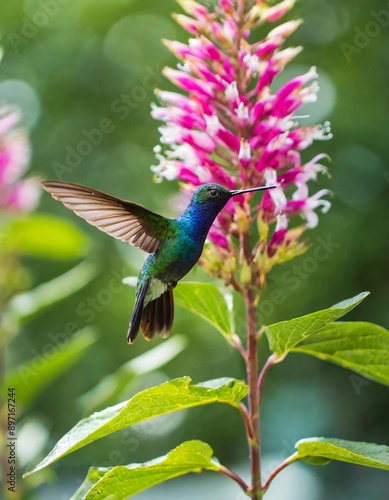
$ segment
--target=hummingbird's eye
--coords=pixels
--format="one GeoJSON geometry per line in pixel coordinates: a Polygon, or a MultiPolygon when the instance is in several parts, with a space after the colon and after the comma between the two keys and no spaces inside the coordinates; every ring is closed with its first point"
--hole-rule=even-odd
{"type": "Polygon", "coordinates": [[[210,189],[209,191],[209,195],[214,198],[215,197],[217,197],[218,193],[216,189],[210,189]]]}

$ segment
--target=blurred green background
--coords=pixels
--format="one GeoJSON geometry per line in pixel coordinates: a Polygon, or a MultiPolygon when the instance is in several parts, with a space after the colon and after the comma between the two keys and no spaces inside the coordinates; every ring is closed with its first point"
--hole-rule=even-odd
{"type": "MultiPolygon", "coordinates": [[[[150,103],[154,101],[153,88],[171,88],[159,72],[163,66],[177,63],[160,41],[164,38],[186,41],[188,37],[169,16],[180,8],[171,0],[160,2],[149,0],[39,0],[0,0],[0,33],[4,56],[0,68],[0,98],[22,107],[24,124],[29,129],[33,151],[31,172],[45,179],[82,183],[146,205],[151,209],[169,216],[175,215],[171,200],[177,192],[177,183],[154,184],[149,167],[155,162],[153,148],[159,141],[158,125],[150,116],[150,103]]],[[[304,153],[305,161],[323,151],[331,157],[330,178],[321,177],[312,192],[328,186],[334,193],[332,211],[320,217],[320,226],[306,234],[313,246],[309,252],[273,272],[261,309],[262,321],[267,324],[323,308],[368,289],[372,295],[347,318],[374,322],[388,328],[389,278],[388,118],[389,114],[389,1],[321,0],[300,0],[291,15],[306,21],[288,43],[306,48],[287,70],[286,76],[296,75],[314,65],[318,67],[320,88],[319,101],[308,109],[312,121],[331,121],[334,138],[329,142],[317,143],[304,153]],[[276,288],[284,291],[281,303],[275,306],[268,297],[276,288]],[[318,263],[312,257],[315,247],[322,247],[328,258],[318,263]]],[[[138,274],[145,255],[98,232],[44,193],[37,212],[55,215],[78,229],[76,233],[48,231],[41,239],[52,238],[58,242],[55,252],[48,243],[47,257],[23,256],[30,289],[63,274],[86,257],[93,268],[77,270],[70,280],[79,279],[78,291],[24,321],[20,333],[12,340],[7,353],[9,371],[36,356],[50,358],[50,347],[69,343],[70,334],[87,326],[99,332],[96,342],[86,339],[82,356],[65,372],[54,379],[27,405],[20,423],[19,453],[24,469],[30,468],[86,413],[81,397],[124,363],[162,342],[158,338],[151,345],[139,338],[134,346],[126,346],[125,337],[134,301],[134,290],[120,284],[121,277],[138,274]],[[69,250],[66,235],[73,234],[76,247],[69,250]]],[[[262,433],[267,471],[291,453],[298,438],[324,436],[389,444],[389,401],[387,388],[362,379],[342,369],[308,357],[293,355],[270,372],[265,387],[262,433]]],[[[245,470],[247,457],[244,428],[237,413],[225,406],[211,406],[172,416],[96,442],[57,463],[51,470],[27,481],[21,497],[35,499],[69,498],[84,477],[89,465],[114,465],[148,460],[164,454],[184,440],[199,438],[210,443],[221,462],[239,471],[245,470]]],[[[161,369],[134,379],[112,404],[145,387],[187,374],[196,382],[223,376],[244,377],[244,364],[217,332],[184,311],[177,309],[173,335],[184,334],[188,345],[161,369]]],[[[323,469],[297,464],[281,474],[267,494],[270,499],[345,500],[387,499],[388,479],[386,472],[333,462],[323,469]]],[[[224,478],[206,474],[177,480],[138,496],[144,499],[170,498],[241,499],[240,490],[224,478]]],[[[202,269],[195,269],[187,279],[208,280],[202,269]]],[[[262,346],[263,359],[268,354],[265,341],[262,346]]]]}

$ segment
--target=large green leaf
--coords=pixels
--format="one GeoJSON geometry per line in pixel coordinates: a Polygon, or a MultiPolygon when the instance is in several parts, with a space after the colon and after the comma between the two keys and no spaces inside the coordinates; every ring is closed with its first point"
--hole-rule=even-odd
{"type": "Polygon", "coordinates": [[[96,275],[97,269],[96,265],[86,261],[83,261],[65,273],[26,292],[21,293],[12,298],[7,307],[6,313],[11,321],[18,322],[26,319],[40,312],[44,309],[66,298],[88,284],[96,275]]]}
{"type": "Polygon", "coordinates": [[[118,466],[111,468],[93,468],[89,469],[87,477],[79,489],[73,496],[71,500],[95,500],[112,497],[116,500],[124,500],[129,497],[163,482],[188,473],[198,473],[204,470],[220,471],[221,467],[219,463],[212,458],[214,452],[209,445],[200,441],[194,440],[183,443],[163,457],[141,464],[132,464],[128,466],[118,466]]]}
{"type": "Polygon", "coordinates": [[[199,316],[209,323],[215,328],[231,343],[233,339],[234,329],[232,315],[230,311],[225,297],[218,287],[212,284],[207,283],[187,282],[180,282],[174,292],[175,301],[177,305],[199,316]]]}
{"type": "Polygon", "coordinates": [[[109,405],[115,404],[133,381],[136,377],[156,370],[165,365],[183,350],[186,344],[186,338],[182,335],[176,335],[137,357],[132,359],[121,366],[112,374],[105,377],[92,389],[80,398],[81,404],[85,413],[97,410],[109,405]]]}
{"type": "Polygon", "coordinates": [[[389,331],[377,325],[365,322],[336,322],[326,326],[295,346],[292,351],[309,354],[323,360],[329,361],[354,371],[367,378],[377,382],[389,385],[389,331]]]}
{"type": "Polygon", "coordinates": [[[372,443],[350,441],[332,438],[311,438],[301,440],[296,443],[297,452],[292,456],[290,461],[303,460],[313,464],[324,465],[330,461],[335,460],[371,467],[387,470],[389,470],[389,447],[372,443]]]}
{"type": "Polygon", "coordinates": [[[136,424],[152,418],[187,408],[204,405],[216,402],[226,403],[234,407],[238,407],[240,401],[247,395],[248,387],[241,381],[228,378],[217,379],[195,385],[190,385],[191,379],[187,377],[183,377],[143,391],[137,394],[128,401],[105,409],[82,420],[74,427],[57,443],[53,449],[31,473],[43,468],[64,456],[94,441],[128,426],[136,424]]]}
{"type": "Polygon", "coordinates": [[[96,339],[96,333],[90,328],[85,328],[71,338],[67,338],[64,333],[57,337],[54,335],[43,348],[42,354],[36,356],[26,363],[19,366],[7,376],[4,383],[6,387],[15,387],[17,392],[19,405],[25,409],[37,395],[40,392],[58,376],[78,361],[85,352],[96,339]]]}
{"type": "Polygon", "coordinates": [[[364,292],[354,297],[336,304],[330,308],[316,312],[287,321],[283,321],[266,327],[266,334],[268,338],[270,349],[276,353],[280,357],[284,356],[292,349],[300,343],[322,328],[343,316],[361,302],[368,294],[368,292],[364,292]]]}
{"type": "Polygon", "coordinates": [[[60,259],[76,258],[84,256],[87,250],[88,244],[88,240],[80,230],[73,224],[63,219],[46,214],[36,213],[22,215],[14,219],[7,225],[3,241],[4,248],[10,251],[37,257],[60,259]]]}

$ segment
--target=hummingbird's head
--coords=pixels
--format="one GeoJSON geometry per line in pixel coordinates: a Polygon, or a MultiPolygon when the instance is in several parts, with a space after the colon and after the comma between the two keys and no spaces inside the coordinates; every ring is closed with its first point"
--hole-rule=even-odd
{"type": "Polygon", "coordinates": [[[193,194],[190,204],[180,218],[181,221],[185,220],[189,223],[189,227],[192,227],[197,235],[201,234],[204,241],[211,225],[219,213],[230,199],[235,196],[250,192],[269,189],[277,186],[267,186],[238,190],[229,190],[220,185],[212,183],[208,183],[198,187],[193,194]]]}
{"type": "Polygon", "coordinates": [[[211,205],[218,206],[222,208],[227,202],[232,197],[246,193],[274,188],[277,186],[263,186],[252,188],[245,189],[241,190],[229,190],[220,185],[212,183],[208,183],[198,187],[194,193],[192,197],[192,201],[196,204],[203,205],[211,205]]]}
{"type": "Polygon", "coordinates": [[[264,186],[240,190],[229,190],[220,185],[213,183],[208,183],[198,187],[193,194],[189,208],[188,206],[189,211],[195,210],[196,213],[208,220],[213,220],[231,198],[235,196],[250,192],[269,189],[277,186],[264,186]]]}
{"type": "Polygon", "coordinates": [[[198,187],[194,193],[192,198],[192,202],[201,205],[207,205],[211,204],[224,206],[231,197],[233,196],[229,190],[220,185],[212,183],[208,183],[198,187]]]}

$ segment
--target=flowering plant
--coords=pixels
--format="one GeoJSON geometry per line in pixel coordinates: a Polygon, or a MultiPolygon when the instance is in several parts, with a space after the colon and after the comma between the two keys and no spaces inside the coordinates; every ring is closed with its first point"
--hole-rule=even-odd
{"type": "MultiPolygon", "coordinates": [[[[264,277],[275,263],[280,263],[306,250],[305,244],[298,241],[305,228],[317,226],[318,218],[315,209],[329,210],[330,202],[323,198],[329,191],[324,189],[309,197],[308,181],[316,179],[318,173],[327,171],[319,162],[326,155],[319,155],[304,164],[300,153],[315,140],[331,138],[328,125],[299,126],[293,114],[304,104],[316,100],[318,87],[316,69],[312,68],[308,73],[294,78],[275,91],[271,87],[278,74],[300,52],[301,48],[282,48],[286,38],[298,28],[300,21],[288,21],[271,30],[265,39],[249,43],[250,32],[262,23],[278,21],[295,3],[288,0],[270,8],[263,2],[220,2],[211,13],[205,6],[191,1],[179,2],[190,17],[182,15],[175,16],[180,25],[193,36],[187,44],[165,41],[166,46],[182,61],[177,69],[165,68],[163,72],[172,83],[185,91],[188,95],[165,91],[156,91],[162,106],[153,106],[152,116],[166,123],[160,129],[164,155],[158,145],[156,149],[159,165],[152,168],[158,178],[179,179],[186,193],[192,193],[196,187],[205,182],[221,183],[231,189],[278,184],[278,188],[267,191],[255,211],[261,235],[249,258],[252,275],[258,277],[258,284],[264,285],[264,277]],[[303,225],[291,227],[290,220],[299,215],[303,215],[303,225]]],[[[230,202],[218,218],[209,234],[209,242],[201,262],[207,270],[237,288],[234,263],[240,261],[240,249],[232,245],[232,237],[246,234],[251,226],[249,202],[241,198],[230,202]]]]}
{"type": "Polygon", "coordinates": [[[189,195],[203,182],[216,182],[232,189],[277,184],[276,188],[265,192],[261,201],[255,205],[253,195],[229,201],[210,232],[200,263],[212,275],[221,279],[244,297],[246,312],[246,341],[242,341],[235,331],[233,309],[229,295],[212,284],[180,283],[175,292],[176,301],[214,326],[242,355],[246,368],[246,380],[218,379],[194,385],[186,376],[143,391],[127,401],[105,409],[81,421],[62,438],[35,471],[95,440],[127,426],[183,409],[215,402],[227,404],[240,411],[245,427],[249,452],[250,474],[249,481],[215,460],[211,447],[202,441],[186,441],[164,456],[146,463],[92,469],[73,498],[126,498],[159,483],[186,473],[210,470],[223,474],[233,480],[250,499],[262,498],[279,472],[298,459],[324,465],[334,459],[389,470],[388,447],[329,438],[312,438],[300,440],[296,445],[296,452],[284,460],[264,479],[261,463],[260,415],[264,381],[269,369],[293,351],[308,354],[337,364],[377,382],[389,384],[389,332],[376,325],[365,323],[335,322],[366,298],[366,292],[326,309],[294,319],[258,328],[258,301],[271,268],[301,254],[308,246],[302,239],[304,231],[318,224],[317,210],[328,211],[327,189],[310,194],[308,184],[327,169],[320,163],[324,155],[304,160],[301,153],[315,140],[330,138],[328,124],[302,126],[295,113],[305,103],[314,101],[317,95],[316,70],[297,76],[277,89],[275,78],[302,49],[283,46],[286,40],[298,27],[301,21],[288,21],[271,28],[264,40],[254,40],[255,28],[277,22],[293,8],[294,0],[285,0],[275,4],[266,0],[218,0],[211,8],[192,0],[177,0],[186,13],[175,16],[176,20],[192,36],[187,44],[166,40],[165,45],[181,60],[178,69],[164,68],[164,75],[185,93],[157,90],[161,106],[153,106],[152,117],[164,122],[160,129],[162,146],[155,147],[159,164],[152,167],[157,179],[180,179],[184,197],[189,195]],[[272,354],[260,369],[258,359],[258,341],[265,334],[272,354]]]}
{"type": "Polygon", "coordinates": [[[30,148],[27,136],[24,131],[16,129],[16,126],[20,120],[20,115],[18,111],[13,111],[7,106],[4,105],[0,107],[0,210],[17,211],[23,211],[32,210],[36,205],[39,194],[38,182],[33,178],[22,180],[19,179],[26,171],[29,163],[30,155],[30,148]]]}
{"type": "MultiPolygon", "coordinates": [[[[0,107],[0,230],[5,233],[7,224],[15,215],[31,210],[36,206],[39,195],[38,183],[36,178],[20,179],[28,168],[30,157],[30,147],[28,137],[25,130],[16,128],[21,117],[19,111],[12,109],[3,103],[0,107]]],[[[7,251],[7,245],[2,245],[0,249],[0,305],[19,288],[17,283],[21,269],[13,253],[7,251]]],[[[3,233],[1,237],[5,239],[3,233]]]]}

